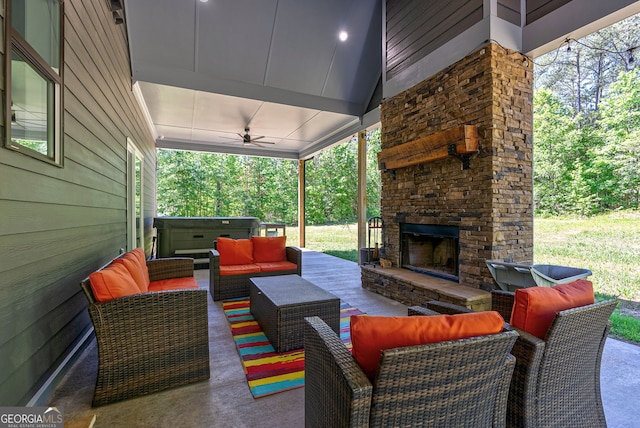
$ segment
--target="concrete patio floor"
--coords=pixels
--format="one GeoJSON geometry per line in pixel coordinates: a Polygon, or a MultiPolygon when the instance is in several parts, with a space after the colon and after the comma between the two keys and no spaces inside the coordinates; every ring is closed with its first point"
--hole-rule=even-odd
{"type": "MultiPolygon", "coordinates": [[[[92,409],[91,404],[97,369],[97,351],[94,340],[78,360],[53,395],[49,404],[63,409],[66,422],[78,423],[74,427],[84,426],[95,415],[95,427],[224,427],[304,427],[304,387],[257,399],[250,394],[239,357],[220,303],[214,302],[209,295],[209,322],[211,378],[207,381],[92,409]]],[[[610,428],[639,427],[637,412],[640,404],[640,347],[610,338],[605,345],[601,371],[603,400],[607,422],[610,428]]],[[[334,294],[366,313],[380,315],[406,315],[406,306],[361,288],[359,267],[354,263],[313,251],[304,251],[303,256],[303,277],[334,294]]],[[[196,277],[201,288],[208,288],[208,270],[196,270],[196,277]]]]}

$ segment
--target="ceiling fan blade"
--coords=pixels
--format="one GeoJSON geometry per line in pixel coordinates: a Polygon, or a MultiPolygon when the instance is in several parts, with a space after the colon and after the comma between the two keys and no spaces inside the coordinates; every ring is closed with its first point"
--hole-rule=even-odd
{"type": "Polygon", "coordinates": [[[252,136],[251,141],[253,141],[265,138],[265,136],[259,136],[257,137],[253,137],[252,136]]]}
{"type": "Polygon", "coordinates": [[[255,145],[259,147],[266,147],[263,145],[267,144],[270,145],[274,145],[277,143],[273,142],[254,142],[253,140],[249,143],[255,145]]]}

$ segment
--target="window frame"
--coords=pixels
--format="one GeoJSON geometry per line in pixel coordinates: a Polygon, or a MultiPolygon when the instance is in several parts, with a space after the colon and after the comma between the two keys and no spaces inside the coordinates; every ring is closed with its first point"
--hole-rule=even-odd
{"type": "Polygon", "coordinates": [[[132,250],[138,247],[145,250],[144,217],[144,194],[143,190],[144,180],[144,155],[133,142],[131,138],[127,136],[127,158],[126,163],[127,172],[126,176],[127,184],[127,244],[128,250],[132,250]],[[139,177],[136,173],[137,167],[139,163],[139,177]],[[137,190],[139,190],[139,199],[136,198],[137,190]],[[137,210],[139,208],[139,217],[137,210]]]}
{"type": "MultiPolygon", "coordinates": [[[[63,77],[64,69],[64,0],[57,0],[59,11],[59,44],[58,48],[59,56],[59,69],[57,74],[49,64],[22,36],[12,25],[12,0],[6,0],[5,15],[5,77],[4,81],[5,87],[5,115],[3,141],[6,148],[59,167],[63,167],[63,94],[64,82],[63,77]],[[12,62],[14,49],[43,80],[48,85],[53,84],[53,131],[53,156],[48,156],[38,151],[14,142],[11,138],[12,108],[12,62]]],[[[49,124],[47,124],[47,133],[50,133],[49,124]]],[[[49,122],[49,112],[47,106],[47,118],[49,122]]]]}

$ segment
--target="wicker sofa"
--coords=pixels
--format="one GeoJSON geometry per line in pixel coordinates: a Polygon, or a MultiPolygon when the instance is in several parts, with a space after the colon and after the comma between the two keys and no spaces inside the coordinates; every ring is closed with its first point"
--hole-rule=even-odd
{"type": "MultiPolygon", "coordinates": [[[[81,282],[81,287],[89,302],[88,310],[94,326],[98,349],[98,372],[92,405],[98,406],[208,379],[210,375],[209,356],[207,291],[193,287],[193,261],[187,258],[166,258],[146,261],[151,289],[154,283],[160,288],[187,287],[176,290],[151,291],[120,297],[107,301],[98,301],[91,285],[91,275],[81,282]]],[[[97,270],[101,271],[113,265],[113,261],[97,270]]],[[[114,260],[122,260],[122,255],[114,260]]]]}
{"type": "Polygon", "coordinates": [[[221,249],[219,243],[216,250],[210,250],[209,257],[210,262],[209,266],[210,272],[210,293],[214,301],[218,301],[228,299],[249,296],[249,292],[250,278],[269,276],[294,274],[301,275],[302,259],[302,253],[299,248],[290,246],[286,247],[282,246],[283,254],[283,262],[270,262],[266,263],[256,262],[250,262],[228,266],[221,265],[222,258],[220,254],[221,249]]]}
{"type": "MultiPolygon", "coordinates": [[[[577,426],[606,427],[606,423],[600,389],[600,366],[605,342],[611,325],[609,318],[618,303],[615,299],[557,312],[545,338],[541,339],[520,329],[507,325],[509,329],[519,332],[519,336],[511,352],[516,358],[516,365],[510,387],[507,410],[507,427],[556,427],[577,426]]],[[[506,320],[510,320],[515,296],[514,292],[494,290],[492,294],[492,309],[499,312],[506,320]]],[[[433,300],[426,305],[429,309],[445,315],[471,311],[466,308],[433,300]]]]}
{"type": "MultiPolygon", "coordinates": [[[[305,427],[351,427],[434,426],[504,427],[509,384],[516,360],[508,353],[518,334],[512,331],[464,339],[383,350],[375,380],[370,380],[336,333],[319,317],[306,318],[305,335],[305,427]]],[[[437,315],[422,308],[417,311],[409,310],[409,315],[437,315]]]]}

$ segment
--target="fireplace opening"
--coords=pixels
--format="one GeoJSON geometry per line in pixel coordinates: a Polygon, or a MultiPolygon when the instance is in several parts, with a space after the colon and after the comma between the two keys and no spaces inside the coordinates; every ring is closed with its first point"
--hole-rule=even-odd
{"type": "Polygon", "coordinates": [[[400,263],[402,268],[458,282],[459,227],[454,226],[427,225],[407,223],[400,223],[401,240],[400,263]]]}

